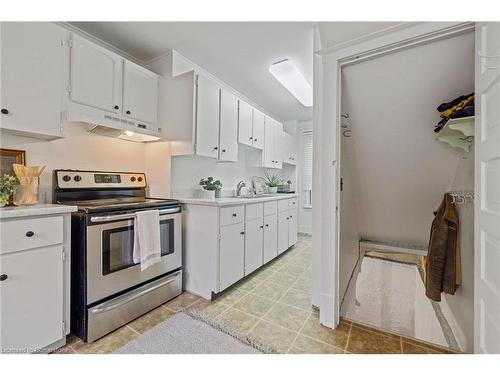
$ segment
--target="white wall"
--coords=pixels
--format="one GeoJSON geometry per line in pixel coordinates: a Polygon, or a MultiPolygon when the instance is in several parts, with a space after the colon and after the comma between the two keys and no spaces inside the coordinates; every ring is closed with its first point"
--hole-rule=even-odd
{"type": "Polygon", "coordinates": [[[313,130],[313,121],[302,121],[297,123],[298,151],[297,175],[298,175],[297,191],[299,195],[299,222],[298,224],[299,232],[304,233],[312,234],[312,215],[313,209],[309,208],[304,208],[303,204],[305,200],[304,193],[302,185],[302,174],[304,159],[303,157],[304,153],[304,144],[302,134],[303,131],[313,130]]]}
{"type": "Polygon", "coordinates": [[[474,90],[474,37],[473,32],[455,37],[389,54],[343,68],[344,89],[342,93],[342,107],[348,108],[351,119],[352,137],[348,149],[350,167],[358,206],[359,227],[362,238],[390,242],[398,242],[414,245],[426,246],[434,211],[440,203],[443,193],[450,187],[462,152],[436,140],[433,128],[440,118],[436,108],[440,103],[474,90]]]}
{"type": "MultiPolygon", "coordinates": [[[[88,133],[86,129],[88,125],[76,123],[66,125],[66,138],[50,141],[7,134],[2,133],[0,142],[2,148],[26,150],[26,163],[31,166],[44,164],[46,168],[40,179],[40,189],[45,191],[46,201],[50,202],[52,198],[52,170],[57,169],[72,169],[135,172],[141,172],[146,170],[145,155],[145,144],[126,141],[88,133]]],[[[153,175],[147,178],[155,178],[153,175]]]]}
{"type": "MultiPolygon", "coordinates": [[[[251,178],[254,176],[265,176],[265,168],[260,167],[263,152],[243,145],[239,145],[238,162],[219,162],[214,159],[191,155],[175,156],[172,159],[171,171],[172,193],[174,197],[181,197],[192,196],[195,189],[199,188],[199,179],[212,176],[216,179],[220,179],[223,185],[222,192],[223,195],[232,195],[239,180],[245,180],[247,188],[251,186],[251,178]]],[[[295,167],[288,166],[284,165],[283,170],[269,169],[270,172],[278,173],[287,179],[291,179],[294,187],[296,183],[295,176],[295,167]]]]}

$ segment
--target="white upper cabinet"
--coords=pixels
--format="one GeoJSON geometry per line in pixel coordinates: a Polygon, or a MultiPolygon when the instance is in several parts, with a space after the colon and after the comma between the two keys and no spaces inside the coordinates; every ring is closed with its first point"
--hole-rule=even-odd
{"type": "Polygon", "coordinates": [[[225,161],[238,161],[238,144],[237,140],[238,132],[238,98],[233,94],[225,90],[221,90],[220,97],[220,125],[219,148],[219,159],[225,161]]]}
{"type": "Polygon", "coordinates": [[[264,149],[265,129],[265,115],[261,112],[254,108],[253,129],[253,147],[262,150],[264,149]]]}
{"type": "Polygon", "coordinates": [[[297,163],[297,148],[296,137],[293,136],[285,132],[283,132],[283,163],[286,163],[292,165],[296,165],[297,163]]]}
{"type": "Polygon", "coordinates": [[[148,123],[153,124],[157,124],[158,110],[158,99],[159,79],[158,75],[136,64],[126,60],[124,64],[123,85],[123,112],[124,116],[148,123]]]}
{"type": "Polygon", "coordinates": [[[122,113],[122,80],[123,58],[116,54],[75,34],[72,35],[70,82],[70,101],[109,112],[122,113]]]}
{"type": "Polygon", "coordinates": [[[272,119],[273,118],[266,117],[265,122],[264,146],[263,159],[263,167],[270,168],[275,168],[282,169],[283,151],[283,128],[282,124],[272,119]]]}
{"type": "Polygon", "coordinates": [[[0,27],[1,40],[0,89],[0,127],[11,131],[46,139],[58,138],[64,135],[61,119],[63,92],[63,81],[66,59],[64,42],[67,38],[67,32],[56,24],[37,22],[1,22],[0,27]]]}
{"type": "Polygon", "coordinates": [[[239,112],[239,127],[238,142],[262,150],[264,147],[264,123],[265,115],[245,102],[240,99],[239,112]]]}
{"type": "Polygon", "coordinates": [[[218,158],[219,154],[219,115],[220,109],[219,105],[220,97],[220,87],[215,81],[202,75],[198,75],[196,84],[197,88],[196,109],[196,154],[203,156],[214,158],[218,158]]]}
{"type": "Polygon", "coordinates": [[[239,128],[238,135],[238,142],[245,145],[249,146],[253,146],[253,115],[254,111],[253,107],[241,100],[239,102],[239,114],[238,124],[239,128]]]}

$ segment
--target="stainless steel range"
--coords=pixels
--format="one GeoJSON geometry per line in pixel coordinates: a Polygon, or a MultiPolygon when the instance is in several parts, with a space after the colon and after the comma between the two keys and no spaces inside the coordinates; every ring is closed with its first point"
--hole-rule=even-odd
{"type": "Polygon", "coordinates": [[[180,294],[182,290],[181,209],[179,201],[168,199],[156,199],[146,197],[146,176],[142,173],[101,172],[72,170],[54,170],[54,202],[78,206],[78,211],[72,215],[72,236],[71,263],[72,267],[71,288],[71,331],[85,341],[91,342],[97,339],[180,294]],[[158,209],[160,214],[161,261],[141,272],[140,265],[133,262],[134,226],[135,211],[158,209]]]}

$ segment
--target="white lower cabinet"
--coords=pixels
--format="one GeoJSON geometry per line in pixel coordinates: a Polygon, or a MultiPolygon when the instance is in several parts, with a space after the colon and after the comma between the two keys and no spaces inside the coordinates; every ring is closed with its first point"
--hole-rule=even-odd
{"type": "Polygon", "coordinates": [[[3,279],[0,283],[1,304],[0,309],[1,323],[0,346],[5,350],[19,351],[23,353],[43,348],[49,344],[64,338],[63,315],[64,310],[63,291],[63,246],[54,246],[49,247],[11,253],[0,256],[0,273],[3,279]]]}
{"type": "Polygon", "coordinates": [[[289,225],[288,242],[288,246],[292,246],[297,243],[298,225],[297,214],[297,210],[295,209],[289,211],[289,225]]]}
{"type": "Polygon", "coordinates": [[[242,199],[242,204],[222,206],[216,202],[209,205],[203,202],[198,203],[192,199],[181,200],[183,207],[184,289],[206,299],[210,299],[272,260],[297,242],[297,211],[293,203],[297,198],[279,198],[256,203],[254,199],[242,199]]]}
{"type": "Polygon", "coordinates": [[[288,211],[278,213],[278,238],[277,242],[278,250],[278,254],[280,254],[287,250],[289,246],[289,215],[288,211]]]}
{"type": "Polygon", "coordinates": [[[239,280],[244,277],[245,251],[244,253],[245,237],[244,224],[241,223],[220,227],[219,266],[220,264],[219,275],[219,282],[220,292],[239,280]]]}
{"type": "Polygon", "coordinates": [[[259,218],[246,222],[245,239],[245,276],[251,273],[261,266],[263,265],[263,252],[264,230],[263,218],[259,218]]]}
{"type": "Polygon", "coordinates": [[[268,262],[277,257],[278,253],[277,234],[278,236],[277,225],[277,215],[276,214],[264,217],[264,233],[263,258],[264,264],[268,262]]]}
{"type": "Polygon", "coordinates": [[[64,345],[70,328],[70,265],[71,221],[70,212],[75,211],[76,207],[53,205],[45,205],[45,208],[35,206],[33,214],[27,207],[0,209],[0,352],[12,353],[50,352],[64,345]],[[21,215],[18,210],[24,211],[21,215]]]}
{"type": "Polygon", "coordinates": [[[281,254],[297,242],[298,224],[298,214],[296,206],[296,198],[290,198],[287,202],[283,201],[279,202],[278,207],[279,211],[278,218],[278,253],[281,254]],[[279,206],[284,207],[288,207],[287,211],[281,211],[279,206]]]}

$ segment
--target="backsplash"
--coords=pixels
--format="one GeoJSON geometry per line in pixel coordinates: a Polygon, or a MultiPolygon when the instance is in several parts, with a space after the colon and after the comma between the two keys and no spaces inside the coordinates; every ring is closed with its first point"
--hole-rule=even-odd
{"type": "MultiPolygon", "coordinates": [[[[172,157],[171,165],[172,197],[183,197],[192,196],[193,191],[199,188],[198,184],[200,179],[205,177],[212,176],[216,179],[220,179],[223,185],[222,192],[222,196],[232,196],[238,182],[244,180],[247,186],[251,186],[251,178],[254,176],[265,176],[266,168],[260,167],[262,154],[262,151],[239,145],[238,158],[238,162],[219,162],[212,159],[189,155],[172,157]]],[[[292,187],[296,190],[296,168],[293,166],[283,165],[283,170],[269,170],[281,175],[286,179],[292,181],[292,187]]]]}
{"type": "MultiPolygon", "coordinates": [[[[146,157],[146,144],[126,141],[92,134],[87,132],[86,125],[78,123],[65,125],[66,133],[66,138],[48,141],[28,137],[6,134],[1,134],[1,148],[17,149],[26,151],[26,164],[30,166],[45,164],[46,168],[40,179],[40,188],[45,194],[45,202],[52,202],[52,170],[57,169],[71,169],[131,172],[147,172],[146,157]]],[[[150,180],[158,180],[157,174],[162,175],[162,180],[168,180],[169,172],[166,168],[155,170],[155,176],[150,176],[150,180]]],[[[163,152],[162,158],[169,159],[169,153],[163,152]]],[[[168,186],[165,194],[169,194],[168,186]]]]}

